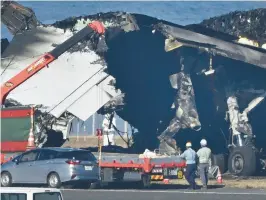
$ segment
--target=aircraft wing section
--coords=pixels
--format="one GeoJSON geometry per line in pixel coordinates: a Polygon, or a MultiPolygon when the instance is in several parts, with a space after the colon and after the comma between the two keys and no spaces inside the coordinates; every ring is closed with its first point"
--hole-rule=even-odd
{"type": "MultiPolygon", "coordinates": [[[[111,87],[106,85],[109,79],[105,79],[109,75],[102,71],[106,69],[106,65],[102,62],[99,64],[100,57],[88,47],[86,51],[80,52],[66,52],[63,54],[46,68],[35,75],[22,84],[10,93],[7,98],[15,99],[15,100],[24,105],[34,104],[37,105],[43,105],[49,113],[57,117],[58,117],[66,111],[70,110],[74,112],[76,116],[82,119],[90,117],[86,114],[79,115],[81,113],[91,113],[83,110],[83,104],[79,104],[79,98],[83,99],[87,96],[90,96],[86,103],[89,105],[93,105],[94,99],[89,95],[101,92],[104,100],[98,107],[93,106],[93,111],[95,112],[100,108],[99,106],[104,104],[115,95],[114,93],[110,94],[99,87],[106,88],[111,87]]],[[[50,27],[38,27],[31,31],[15,36],[3,54],[1,62],[1,84],[2,84],[28,66],[44,53],[52,50],[56,45],[61,43],[74,34],[70,32],[63,33],[65,32],[61,29],[50,27]]]]}
{"type": "Polygon", "coordinates": [[[113,86],[108,85],[110,82],[110,80],[115,79],[111,76],[108,76],[107,78],[97,85],[95,85],[85,94],[80,98],[72,105],[67,110],[76,116],[79,116],[79,118],[85,121],[86,120],[92,115],[100,108],[114,98],[121,94],[121,90],[115,91],[113,86]]]}

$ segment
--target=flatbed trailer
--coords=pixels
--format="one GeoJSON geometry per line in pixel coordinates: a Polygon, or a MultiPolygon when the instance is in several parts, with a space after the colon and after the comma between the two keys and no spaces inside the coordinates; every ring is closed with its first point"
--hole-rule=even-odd
{"type": "MultiPolygon", "coordinates": [[[[101,153],[101,157],[99,157],[99,153],[92,152],[99,161],[99,172],[100,176],[99,178],[99,182],[102,186],[106,185],[110,183],[119,182],[136,182],[143,188],[148,188],[151,184],[152,181],[161,181],[175,179],[183,179],[186,166],[185,161],[179,156],[165,156],[157,155],[154,157],[149,158],[138,154],[125,154],[101,153]]],[[[18,152],[16,153],[12,153],[2,154],[5,159],[1,164],[8,161],[14,157],[18,154],[23,152],[18,152]]],[[[96,187],[99,187],[98,183],[96,187]]]]}
{"type": "MultiPolygon", "coordinates": [[[[135,154],[121,154],[113,155],[103,154],[101,158],[99,158],[100,174],[100,182],[103,184],[107,184],[111,182],[139,182],[145,188],[149,187],[152,181],[162,181],[172,179],[183,179],[186,166],[185,161],[179,156],[167,156],[157,155],[153,157],[145,157],[141,155],[135,154]]],[[[97,153],[95,153],[95,156],[100,155],[97,153]]]]}

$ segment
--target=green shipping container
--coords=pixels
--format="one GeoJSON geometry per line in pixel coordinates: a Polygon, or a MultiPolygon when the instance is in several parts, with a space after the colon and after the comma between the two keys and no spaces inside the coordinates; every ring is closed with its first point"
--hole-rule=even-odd
{"type": "Polygon", "coordinates": [[[11,108],[7,108],[1,109],[1,152],[16,152],[25,151],[27,146],[27,143],[31,127],[31,108],[29,107],[13,107],[11,108]]]}

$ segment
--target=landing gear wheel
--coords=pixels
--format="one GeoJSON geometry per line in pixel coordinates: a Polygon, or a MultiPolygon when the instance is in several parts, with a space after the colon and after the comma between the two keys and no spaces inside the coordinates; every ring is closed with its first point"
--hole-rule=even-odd
{"type": "Polygon", "coordinates": [[[244,146],[242,147],[234,147],[231,152],[229,156],[228,165],[229,172],[236,175],[241,176],[249,176],[254,175],[254,174],[256,170],[256,165],[257,163],[256,156],[255,152],[251,146],[244,146]]]}
{"type": "Polygon", "coordinates": [[[12,184],[12,178],[10,173],[8,172],[3,172],[1,175],[1,186],[6,187],[10,187],[12,184]]]}
{"type": "Polygon", "coordinates": [[[49,175],[47,179],[47,183],[49,187],[54,188],[60,188],[62,184],[61,185],[61,181],[59,175],[56,173],[53,173],[49,174],[49,175]]]}

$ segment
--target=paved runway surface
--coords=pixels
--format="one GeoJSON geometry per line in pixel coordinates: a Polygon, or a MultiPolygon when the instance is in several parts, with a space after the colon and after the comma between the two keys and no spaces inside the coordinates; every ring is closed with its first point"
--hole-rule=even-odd
{"type": "Polygon", "coordinates": [[[65,200],[166,200],[174,199],[187,200],[247,200],[266,200],[266,190],[242,189],[229,189],[221,188],[219,189],[212,189],[205,192],[200,190],[196,191],[176,190],[66,190],[62,190],[63,195],[65,200]]]}

